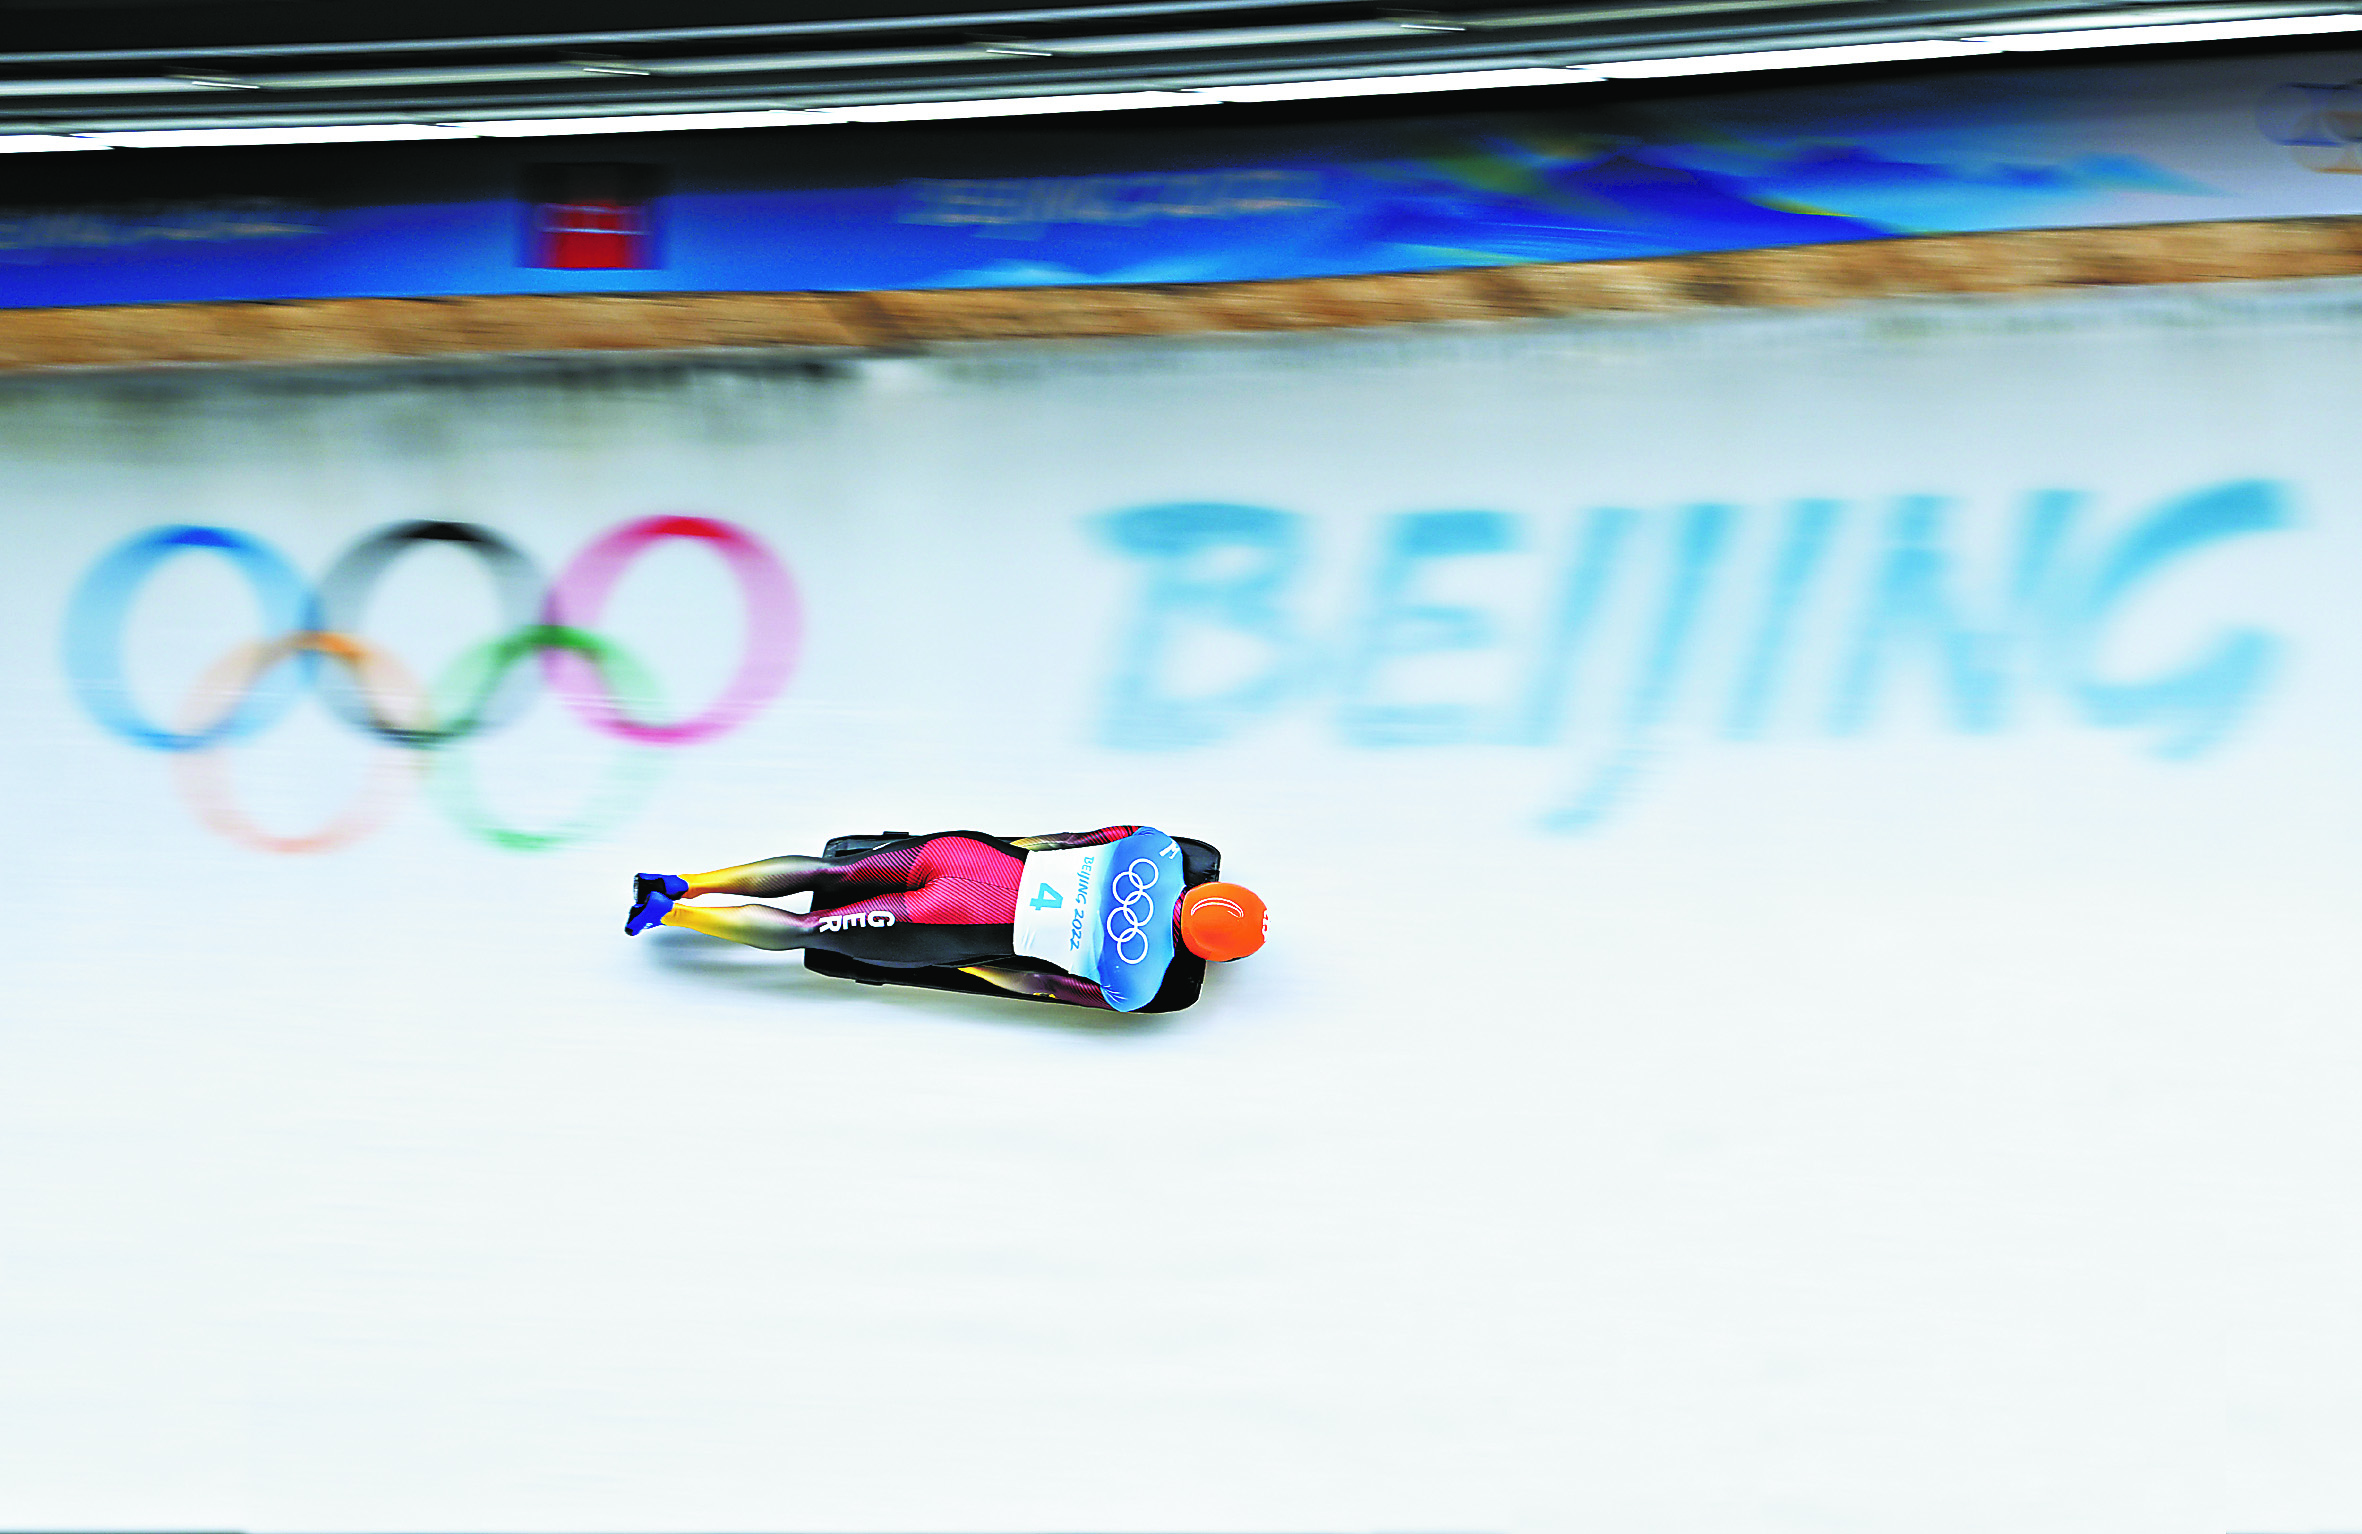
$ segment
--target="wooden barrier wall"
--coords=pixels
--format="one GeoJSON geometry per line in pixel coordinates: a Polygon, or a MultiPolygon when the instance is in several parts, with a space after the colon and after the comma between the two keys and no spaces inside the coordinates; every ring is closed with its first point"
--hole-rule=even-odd
{"type": "Polygon", "coordinates": [[[952,341],[1109,337],[1308,329],[1730,307],[1791,307],[1910,296],[2041,293],[2101,286],[2299,279],[2362,274],[2362,216],[1953,235],[1624,260],[1226,284],[919,291],[475,296],[139,305],[0,311],[0,369],[206,363],[320,363],[483,354],[678,351],[747,347],[898,348],[952,341]]]}

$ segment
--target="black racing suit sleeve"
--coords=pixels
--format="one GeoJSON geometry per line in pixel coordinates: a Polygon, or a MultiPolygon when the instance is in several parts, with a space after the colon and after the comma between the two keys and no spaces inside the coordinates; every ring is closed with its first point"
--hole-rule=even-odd
{"type": "Polygon", "coordinates": [[[1009,839],[1011,844],[1027,851],[1057,850],[1105,844],[1119,841],[1139,830],[1138,826],[1120,825],[1084,832],[1054,833],[1009,839]]]}
{"type": "Polygon", "coordinates": [[[1056,970],[1026,967],[1024,961],[997,961],[960,966],[962,971],[1015,994],[1074,1005],[1113,1011],[1097,983],[1056,970]]]}

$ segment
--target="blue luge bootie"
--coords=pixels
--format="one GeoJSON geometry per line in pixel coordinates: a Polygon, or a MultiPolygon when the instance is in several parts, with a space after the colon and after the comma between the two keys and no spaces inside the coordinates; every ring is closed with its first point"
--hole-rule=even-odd
{"type": "Polygon", "coordinates": [[[641,873],[635,876],[633,904],[627,917],[625,933],[632,936],[660,923],[686,889],[686,881],[677,876],[641,873]]]}
{"type": "Polygon", "coordinates": [[[627,936],[635,936],[651,927],[660,924],[673,907],[673,900],[659,893],[652,893],[645,898],[635,903],[628,915],[625,930],[627,936]]]}

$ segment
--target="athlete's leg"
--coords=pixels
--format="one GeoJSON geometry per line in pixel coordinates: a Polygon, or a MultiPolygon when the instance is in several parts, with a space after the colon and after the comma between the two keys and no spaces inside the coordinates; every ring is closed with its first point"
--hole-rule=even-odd
{"type": "Polygon", "coordinates": [[[768,950],[821,949],[869,963],[897,967],[920,967],[963,964],[1006,955],[1011,938],[1009,923],[956,923],[914,919],[903,895],[890,893],[806,915],[762,905],[711,907],[676,905],[663,916],[664,923],[768,950]]]}
{"type": "Polygon", "coordinates": [[[822,858],[787,856],[687,876],[681,902],[707,893],[775,897],[809,891],[815,907],[808,916],[765,906],[702,907],[667,902],[661,922],[773,951],[816,947],[872,963],[913,967],[964,963],[1008,954],[1023,855],[1007,843],[972,831],[897,840],[861,854],[822,858]]]}
{"type": "Polygon", "coordinates": [[[664,925],[684,928],[758,948],[777,951],[804,947],[807,917],[766,905],[707,907],[675,905],[661,918],[664,925]]]}
{"type": "Polygon", "coordinates": [[[762,897],[777,897],[811,890],[816,879],[830,870],[829,859],[803,856],[780,856],[751,863],[684,876],[688,887],[683,899],[709,894],[732,894],[762,897]]]}
{"type": "Polygon", "coordinates": [[[635,881],[635,901],[624,930],[633,935],[660,921],[776,950],[800,946],[789,929],[753,913],[761,907],[728,908],[708,926],[687,916],[672,918],[677,902],[711,894],[732,894],[774,898],[812,891],[818,906],[915,888],[924,878],[917,873],[927,839],[915,838],[889,843],[868,853],[832,857],[782,856],[681,877],[641,874],[635,881]]]}
{"type": "Polygon", "coordinates": [[[810,891],[836,901],[880,893],[909,891],[925,881],[924,863],[929,845],[942,837],[905,838],[867,851],[831,857],[782,856],[686,876],[688,899],[707,894],[736,894],[772,898],[810,891]]]}

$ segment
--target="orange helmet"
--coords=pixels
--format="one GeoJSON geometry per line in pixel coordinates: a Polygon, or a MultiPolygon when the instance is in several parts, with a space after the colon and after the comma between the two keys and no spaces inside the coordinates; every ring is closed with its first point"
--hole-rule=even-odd
{"type": "Polygon", "coordinates": [[[1268,919],[1264,902],[1250,890],[1234,883],[1212,882],[1190,888],[1184,893],[1179,908],[1179,926],[1182,943],[1193,953],[1204,959],[1222,961],[1240,959],[1257,951],[1265,941],[1268,919]]]}

